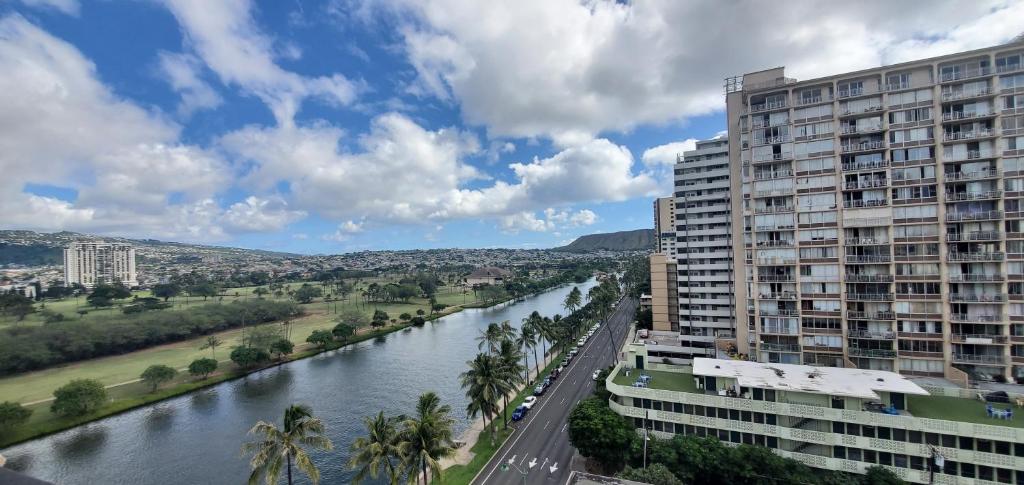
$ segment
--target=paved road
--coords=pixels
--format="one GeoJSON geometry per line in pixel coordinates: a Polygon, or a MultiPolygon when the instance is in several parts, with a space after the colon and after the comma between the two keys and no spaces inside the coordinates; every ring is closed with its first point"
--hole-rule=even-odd
{"type": "Polygon", "coordinates": [[[585,345],[579,354],[562,373],[524,420],[516,424],[517,430],[498,451],[472,484],[479,485],[509,485],[546,483],[557,484],[565,483],[569,475],[569,463],[574,451],[569,442],[567,426],[568,416],[575,405],[592,394],[595,384],[591,377],[594,370],[606,367],[613,363],[615,354],[620,350],[635,311],[636,301],[627,297],[618,306],[607,322],[585,345]],[[514,457],[515,466],[529,473],[525,478],[513,467],[506,471],[500,471],[499,465],[514,457]],[[609,341],[614,336],[614,347],[609,347],[609,341]],[[528,464],[535,460],[535,466],[531,469],[528,464]]]}

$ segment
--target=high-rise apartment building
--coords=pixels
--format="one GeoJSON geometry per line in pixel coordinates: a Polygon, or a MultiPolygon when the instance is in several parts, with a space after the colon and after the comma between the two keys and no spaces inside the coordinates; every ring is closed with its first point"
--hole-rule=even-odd
{"type": "Polygon", "coordinates": [[[781,67],[726,80],[731,172],[743,195],[732,198],[737,269],[738,345],[759,361],[896,371],[908,375],[945,377],[955,381],[1024,378],[1024,43],[1017,43],[804,81],[787,78],[781,67]]]}
{"type": "Polygon", "coordinates": [[[674,258],[675,254],[676,241],[675,226],[675,197],[661,197],[656,199],[653,204],[654,208],[655,240],[655,252],[664,254],[674,258]]]}
{"type": "Polygon", "coordinates": [[[76,242],[64,249],[65,284],[70,285],[76,283],[81,284],[87,288],[92,288],[101,283],[109,284],[120,283],[129,288],[138,286],[135,261],[135,251],[132,245],[89,242],[76,242]]]}
{"type": "Polygon", "coordinates": [[[716,355],[716,344],[734,345],[735,314],[733,253],[732,218],[730,206],[729,140],[723,136],[697,142],[695,150],[685,152],[675,163],[676,239],[676,262],[681,344],[690,355],[712,357],[716,355]]]}

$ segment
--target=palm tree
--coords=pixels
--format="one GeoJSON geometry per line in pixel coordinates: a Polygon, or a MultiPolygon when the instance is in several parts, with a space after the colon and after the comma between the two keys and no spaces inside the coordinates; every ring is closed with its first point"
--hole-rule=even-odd
{"type": "Polygon", "coordinates": [[[470,418],[474,418],[479,414],[483,416],[486,429],[488,421],[492,420],[491,432],[491,443],[495,442],[495,433],[492,416],[496,414],[498,398],[505,393],[505,382],[502,378],[500,364],[496,358],[487,354],[479,353],[474,360],[467,362],[469,369],[460,375],[461,387],[466,390],[466,394],[469,399],[467,407],[467,413],[470,418]]]}
{"type": "Polygon", "coordinates": [[[563,307],[571,314],[577,310],[581,306],[582,300],[582,293],[577,286],[572,289],[566,297],[563,307]]]}
{"type": "Polygon", "coordinates": [[[525,380],[521,373],[523,369],[520,359],[522,354],[514,341],[506,339],[501,342],[498,352],[496,356],[499,360],[501,376],[506,383],[506,392],[502,395],[504,402],[503,410],[504,418],[504,425],[507,430],[508,426],[508,400],[509,394],[513,393],[525,380]]]}
{"type": "Polygon", "coordinates": [[[516,328],[511,325],[509,320],[504,320],[506,321],[501,322],[500,326],[502,333],[502,338],[505,340],[510,340],[514,341],[517,337],[518,332],[516,328]]]}
{"type": "Polygon", "coordinates": [[[381,410],[376,417],[367,417],[363,419],[369,436],[357,438],[351,446],[352,455],[348,463],[350,469],[360,469],[352,479],[352,484],[357,484],[363,481],[368,476],[375,479],[384,471],[391,485],[396,485],[400,482],[401,470],[398,466],[402,462],[401,443],[401,436],[397,425],[403,418],[386,418],[381,410]]]}
{"type": "MultiPolygon", "coordinates": [[[[531,325],[524,323],[520,330],[520,334],[517,342],[523,350],[523,354],[525,361],[525,368],[526,380],[529,381],[529,375],[528,354],[525,349],[532,347],[536,363],[536,352],[535,347],[537,343],[537,339],[535,331],[531,325]]],[[[537,372],[539,373],[539,362],[538,364],[537,372]]]]}
{"type": "Polygon", "coordinates": [[[487,349],[488,353],[492,353],[496,351],[503,337],[504,333],[501,326],[497,323],[490,323],[486,329],[481,330],[477,338],[479,350],[487,349]]]}
{"type": "Polygon", "coordinates": [[[416,415],[405,419],[402,434],[401,453],[405,458],[403,464],[410,482],[419,482],[417,477],[421,472],[426,485],[431,478],[440,481],[442,474],[439,461],[454,454],[455,450],[452,438],[454,421],[450,415],[450,406],[441,404],[440,399],[435,392],[428,392],[421,395],[417,404],[416,415]]]}
{"type": "Polygon", "coordinates": [[[323,450],[331,450],[333,446],[330,440],[324,435],[324,425],[319,419],[312,416],[311,409],[305,406],[292,406],[285,410],[284,423],[284,430],[278,429],[274,424],[261,421],[257,422],[248,433],[263,437],[256,441],[244,444],[242,450],[243,454],[253,454],[250,464],[252,469],[248,482],[249,485],[256,485],[263,476],[267,485],[273,485],[277,483],[281,472],[282,464],[286,464],[288,484],[292,485],[292,462],[316,484],[319,480],[319,472],[306,452],[305,447],[323,450]]]}

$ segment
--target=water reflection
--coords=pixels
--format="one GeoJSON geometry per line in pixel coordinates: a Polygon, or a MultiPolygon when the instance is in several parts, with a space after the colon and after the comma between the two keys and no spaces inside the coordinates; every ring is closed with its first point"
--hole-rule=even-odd
{"type": "Polygon", "coordinates": [[[198,413],[207,415],[213,413],[216,409],[219,397],[216,386],[197,391],[190,396],[191,408],[198,413]]]}
{"type": "Polygon", "coordinates": [[[54,451],[59,458],[67,460],[74,460],[88,457],[89,456],[98,453],[108,438],[108,430],[106,426],[99,424],[90,424],[73,432],[70,436],[53,441],[53,447],[54,451]]]}
{"type": "Polygon", "coordinates": [[[153,407],[146,417],[145,422],[146,430],[152,433],[157,433],[168,430],[173,423],[175,409],[171,406],[164,403],[160,403],[153,407]]]}
{"type": "Polygon", "coordinates": [[[252,399],[266,396],[280,392],[288,388],[294,377],[293,371],[290,367],[284,366],[279,367],[266,370],[252,374],[243,378],[242,385],[238,386],[238,391],[241,396],[252,399]]]}

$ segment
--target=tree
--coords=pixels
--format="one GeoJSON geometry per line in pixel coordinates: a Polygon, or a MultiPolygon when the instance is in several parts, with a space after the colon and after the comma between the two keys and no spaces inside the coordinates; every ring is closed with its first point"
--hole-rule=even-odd
{"type": "Polygon", "coordinates": [[[0,431],[5,431],[24,423],[29,419],[33,411],[24,407],[20,404],[14,402],[6,401],[0,404],[0,431]]]}
{"type": "Polygon", "coordinates": [[[504,339],[503,330],[499,323],[490,323],[486,328],[481,330],[476,338],[479,350],[485,350],[489,353],[493,353],[497,351],[500,342],[504,339]]]}
{"type": "Polygon", "coordinates": [[[501,396],[504,400],[504,418],[503,422],[506,429],[508,428],[508,410],[509,406],[508,399],[510,394],[514,392],[518,385],[526,382],[522,374],[524,368],[520,362],[521,353],[513,339],[505,338],[500,343],[496,356],[499,360],[501,377],[505,382],[505,393],[501,396]]]}
{"type": "Polygon", "coordinates": [[[162,298],[166,303],[170,298],[178,296],[181,292],[181,287],[174,283],[163,283],[154,285],[152,289],[153,297],[162,298]]]}
{"type": "Polygon", "coordinates": [[[565,299],[563,306],[570,314],[574,313],[575,311],[579,309],[582,303],[582,294],[578,286],[576,286],[568,293],[565,299]]]}
{"type": "Polygon", "coordinates": [[[210,335],[205,338],[203,345],[200,348],[200,350],[211,349],[211,354],[214,359],[216,358],[215,353],[215,348],[223,344],[223,342],[220,338],[215,335],[210,335]]]}
{"type": "MultiPolygon", "coordinates": [[[[537,343],[535,331],[532,326],[524,324],[520,329],[520,334],[516,341],[522,350],[525,361],[525,366],[526,380],[529,381],[528,375],[529,373],[529,366],[527,349],[531,349],[532,347],[536,363],[536,351],[535,347],[537,343]]],[[[538,365],[537,371],[539,376],[539,363],[538,365]]]]}
{"type": "Polygon", "coordinates": [[[405,462],[407,475],[411,478],[422,473],[425,485],[432,479],[440,481],[442,477],[442,471],[439,463],[441,459],[451,456],[456,452],[452,441],[454,420],[450,416],[450,406],[441,404],[440,399],[435,392],[428,392],[421,395],[418,401],[415,415],[406,419],[403,424],[401,451],[406,458],[405,462]]]}
{"type": "Polygon", "coordinates": [[[230,359],[238,366],[245,369],[252,368],[267,362],[270,360],[270,355],[265,349],[253,347],[239,346],[233,349],[230,355],[230,359]]]}
{"type": "Polygon", "coordinates": [[[415,326],[422,326],[426,323],[425,319],[421,316],[416,316],[411,319],[410,323],[415,326]]]}
{"type": "Polygon", "coordinates": [[[641,309],[638,307],[636,312],[637,328],[651,330],[653,327],[653,317],[651,309],[641,309]]]}
{"type": "Polygon", "coordinates": [[[861,483],[865,485],[900,485],[906,483],[890,470],[884,467],[876,465],[874,465],[867,468],[866,473],[861,479],[861,483]]]}
{"type": "Polygon", "coordinates": [[[285,355],[291,354],[294,349],[294,344],[289,340],[285,338],[281,338],[270,345],[270,352],[277,354],[278,361],[285,355]]]}
{"type": "Polygon", "coordinates": [[[201,282],[188,287],[188,293],[192,296],[201,296],[205,302],[209,297],[216,296],[219,290],[212,282],[201,282]]]}
{"type": "Polygon", "coordinates": [[[144,370],[140,377],[143,381],[150,386],[152,393],[161,385],[172,380],[177,375],[177,370],[168,366],[160,364],[156,364],[148,367],[144,370]]]}
{"type": "Polygon", "coordinates": [[[54,400],[51,406],[51,411],[55,414],[66,417],[82,416],[95,411],[107,401],[107,393],[103,385],[98,381],[91,379],[75,379],[54,391],[54,400]]]}
{"type": "Polygon", "coordinates": [[[323,292],[321,288],[319,287],[308,284],[304,284],[297,290],[296,290],[293,296],[296,301],[307,304],[311,302],[316,298],[322,296],[323,292]]]}
{"type": "Polygon", "coordinates": [[[278,325],[269,324],[267,325],[261,325],[253,328],[243,340],[243,343],[248,346],[258,348],[270,350],[272,344],[283,338],[283,329],[278,325]]]}
{"type": "Polygon", "coordinates": [[[376,480],[383,471],[391,485],[396,485],[400,482],[401,476],[400,466],[403,458],[401,447],[402,442],[398,426],[400,422],[400,418],[386,418],[381,410],[375,417],[367,417],[363,419],[368,436],[357,438],[351,445],[352,455],[348,463],[349,469],[358,470],[352,480],[352,484],[359,484],[368,477],[376,480]]]}
{"type": "Polygon", "coordinates": [[[489,354],[479,353],[474,360],[467,362],[469,369],[460,375],[460,383],[462,388],[466,390],[466,395],[469,400],[466,411],[470,418],[474,418],[478,415],[483,415],[485,427],[488,421],[492,421],[490,432],[491,442],[495,442],[495,432],[492,418],[497,412],[498,400],[508,392],[507,383],[503,378],[501,371],[501,364],[497,358],[489,354]]]}
{"type": "Polygon", "coordinates": [[[389,317],[387,313],[381,310],[375,310],[373,314],[372,319],[374,321],[385,321],[389,320],[389,317]]]}
{"type": "Polygon", "coordinates": [[[193,361],[188,367],[189,373],[193,376],[200,377],[205,379],[211,374],[217,370],[218,363],[215,359],[205,358],[201,358],[193,361]]]}
{"type": "Polygon", "coordinates": [[[331,331],[332,335],[340,341],[345,342],[356,333],[356,328],[348,324],[344,323],[339,323],[331,331]]]}
{"type": "Polygon", "coordinates": [[[32,299],[25,296],[19,293],[11,292],[10,293],[0,294],[0,315],[8,315],[16,317],[17,321],[20,322],[31,313],[35,312],[35,308],[32,299]]]}
{"type": "Polygon", "coordinates": [[[367,317],[363,312],[353,308],[351,308],[341,312],[338,318],[338,322],[347,324],[357,329],[367,325],[368,321],[367,317]]]}
{"type": "Polygon", "coordinates": [[[645,469],[642,468],[636,469],[626,466],[625,470],[616,476],[628,480],[651,484],[652,485],[683,485],[684,483],[677,477],[664,465],[660,463],[653,463],[645,469]]]}
{"type": "Polygon", "coordinates": [[[399,315],[399,319],[403,321],[407,321],[411,319],[412,319],[412,315],[406,312],[399,315]]]}
{"type": "Polygon", "coordinates": [[[593,458],[597,461],[608,471],[615,471],[621,469],[625,463],[625,457],[622,451],[630,449],[633,443],[638,437],[632,425],[608,407],[607,403],[590,397],[574,407],[569,417],[568,428],[570,442],[583,456],[593,458]]]}
{"type": "Polygon", "coordinates": [[[422,316],[426,314],[426,312],[422,309],[417,309],[416,312],[417,315],[422,316]]]}
{"type": "Polygon", "coordinates": [[[331,331],[323,330],[315,330],[307,337],[306,342],[314,344],[321,348],[326,348],[333,340],[333,336],[331,331]]]}
{"type": "Polygon", "coordinates": [[[254,289],[253,292],[257,297],[257,298],[261,299],[266,295],[270,293],[270,290],[266,288],[261,286],[254,289]]]}
{"type": "Polygon", "coordinates": [[[276,485],[283,465],[287,466],[287,484],[292,485],[292,463],[311,480],[315,485],[319,480],[319,472],[305,449],[310,448],[328,451],[333,449],[333,444],[324,434],[325,429],[321,420],[312,416],[309,408],[292,406],[285,411],[285,430],[278,429],[274,424],[259,420],[248,433],[261,437],[256,441],[247,443],[242,447],[243,454],[253,454],[250,464],[252,471],[248,481],[248,485],[256,485],[263,477],[267,485],[276,485]]]}

